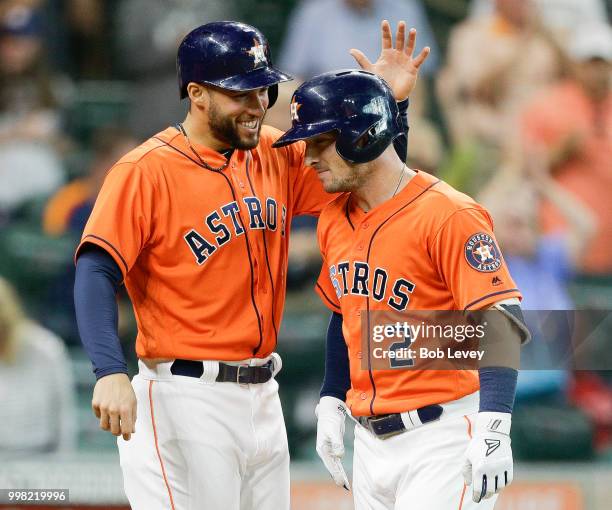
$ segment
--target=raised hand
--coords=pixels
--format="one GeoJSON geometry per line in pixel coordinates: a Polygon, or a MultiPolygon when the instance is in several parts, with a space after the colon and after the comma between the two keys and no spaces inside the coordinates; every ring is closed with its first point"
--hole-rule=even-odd
{"type": "Polygon", "coordinates": [[[391,27],[388,21],[384,20],[381,25],[382,41],[381,53],[375,63],[370,62],[364,53],[357,49],[351,49],[350,53],[361,67],[382,77],[390,86],[397,101],[403,100],[409,97],[416,84],[419,69],[430,53],[430,47],[424,47],[416,57],[412,57],[415,49],[417,31],[413,28],[409,31],[407,45],[406,41],[406,24],[403,20],[399,22],[397,32],[395,36],[395,47],[393,41],[391,27]]]}

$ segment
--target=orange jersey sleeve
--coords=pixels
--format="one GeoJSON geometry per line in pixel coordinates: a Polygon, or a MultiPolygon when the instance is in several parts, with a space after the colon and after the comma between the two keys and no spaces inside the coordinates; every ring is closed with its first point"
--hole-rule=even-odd
{"type": "Polygon", "coordinates": [[[429,247],[432,259],[441,277],[452,294],[457,308],[463,310],[484,308],[500,300],[515,297],[520,297],[520,293],[510,275],[494,235],[492,221],[486,210],[479,206],[457,210],[445,221],[435,236],[429,247]]]}
{"type": "Polygon", "coordinates": [[[320,274],[315,285],[315,291],[319,296],[322,301],[332,312],[341,313],[340,301],[339,303],[336,289],[330,276],[330,270],[325,258],[324,258],[320,274]]]}
{"type": "Polygon", "coordinates": [[[104,249],[112,256],[122,272],[124,278],[151,237],[152,227],[156,220],[154,208],[156,188],[143,165],[126,162],[119,162],[109,172],[100,191],[94,208],[84,230],[80,246],[86,243],[96,244],[104,249]]]}
{"type": "Polygon", "coordinates": [[[334,274],[329,273],[334,272],[336,266],[328,264],[326,253],[328,238],[329,217],[334,215],[329,211],[337,209],[337,201],[330,204],[323,214],[319,219],[317,230],[317,239],[320,252],[323,260],[321,270],[315,286],[315,290],[325,306],[329,308],[332,312],[341,313],[341,308],[340,297],[342,293],[334,274]]]}

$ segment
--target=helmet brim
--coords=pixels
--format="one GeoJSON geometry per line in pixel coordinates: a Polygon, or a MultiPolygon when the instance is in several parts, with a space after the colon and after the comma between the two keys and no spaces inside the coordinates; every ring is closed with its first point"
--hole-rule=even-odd
{"type": "Polygon", "coordinates": [[[291,128],[287,131],[277,140],[272,145],[273,148],[279,148],[296,142],[301,140],[305,140],[322,134],[337,130],[337,123],[334,121],[323,121],[325,122],[306,124],[299,124],[291,128]]]}
{"type": "Polygon", "coordinates": [[[230,77],[214,82],[210,82],[211,84],[224,89],[235,91],[245,91],[257,89],[265,87],[269,87],[278,83],[290,81],[294,79],[291,75],[287,74],[272,66],[268,66],[259,68],[244,74],[230,77]]]}

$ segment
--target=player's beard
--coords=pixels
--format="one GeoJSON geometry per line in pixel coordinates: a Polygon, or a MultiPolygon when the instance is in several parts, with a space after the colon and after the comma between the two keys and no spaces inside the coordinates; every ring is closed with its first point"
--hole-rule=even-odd
{"type": "Polygon", "coordinates": [[[239,133],[239,128],[235,119],[231,117],[222,114],[216,105],[214,101],[211,101],[209,109],[209,127],[213,135],[219,140],[226,143],[232,148],[243,150],[249,150],[255,148],[259,141],[260,133],[263,122],[263,118],[260,120],[257,133],[249,137],[241,137],[239,133]]]}
{"type": "Polygon", "coordinates": [[[361,188],[367,180],[368,174],[367,168],[363,165],[347,165],[341,174],[330,171],[329,179],[324,181],[323,185],[326,192],[331,193],[353,192],[361,188]]]}

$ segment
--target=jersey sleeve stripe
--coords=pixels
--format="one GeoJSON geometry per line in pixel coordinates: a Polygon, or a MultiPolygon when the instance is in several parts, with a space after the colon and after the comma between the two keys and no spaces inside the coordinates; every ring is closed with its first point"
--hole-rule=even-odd
{"type": "MultiPolygon", "coordinates": [[[[113,251],[123,264],[125,268],[125,273],[129,272],[128,271],[128,265],[123,257],[119,251],[109,242],[103,238],[92,234],[90,234],[85,236],[81,242],[81,247],[86,242],[88,238],[92,238],[106,245],[113,251]]],[[[94,243],[97,244],[99,243],[94,243]]]]}
{"type": "Polygon", "coordinates": [[[512,293],[519,293],[520,291],[516,288],[511,288],[513,289],[508,289],[488,294],[472,302],[465,306],[464,311],[465,311],[475,306],[475,305],[484,301],[491,297],[498,296],[503,294],[512,293]]]}
{"type": "Polygon", "coordinates": [[[329,305],[340,312],[341,312],[341,308],[334,303],[326,294],[321,286],[317,281],[316,286],[319,291],[320,295],[327,301],[329,305]]]}

